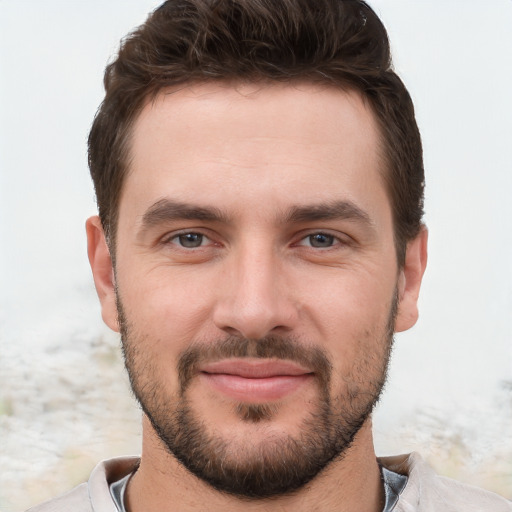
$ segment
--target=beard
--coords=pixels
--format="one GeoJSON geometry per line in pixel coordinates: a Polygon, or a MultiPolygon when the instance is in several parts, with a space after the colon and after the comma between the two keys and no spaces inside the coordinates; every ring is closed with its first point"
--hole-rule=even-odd
{"type": "MultiPolygon", "coordinates": [[[[209,343],[194,342],[179,356],[176,369],[180,386],[176,393],[165,390],[165,383],[155,380],[154,376],[159,375],[157,355],[152,358],[146,349],[145,336],[136,334],[125,314],[120,298],[117,293],[118,315],[125,363],[134,395],[166,450],[191,473],[217,490],[245,499],[264,499],[292,493],[307,484],[335,460],[340,460],[351,446],[357,433],[368,419],[380,397],[387,378],[387,370],[392,348],[394,327],[398,301],[396,294],[391,305],[387,325],[378,332],[368,333],[358,346],[357,358],[348,374],[341,376],[342,382],[340,389],[333,391],[331,385],[333,370],[327,353],[315,346],[308,346],[292,336],[269,336],[256,340],[233,336],[209,343]],[[301,364],[312,371],[317,387],[317,396],[298,426],[296,435],[268,428],[266,439],[257,443],[249,437],[225,436],[207,424],[200,411],[190,400],[189,391],[201,364],[222,359],[245,357],[288,360],[301,364]]],[[[279,403],[263,404],[238,403],[233,406],[233,412],[242,424],[253,424],[257,427],[270,427],[280,408],[279,403]]]]}

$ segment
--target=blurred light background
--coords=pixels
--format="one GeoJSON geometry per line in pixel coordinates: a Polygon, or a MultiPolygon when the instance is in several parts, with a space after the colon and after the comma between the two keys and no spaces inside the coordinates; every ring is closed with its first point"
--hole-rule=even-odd
{"type": "MultiPolygon", "coordinates": [[[[120,39],[160,3],[153,0],[27,0],[0,0],[0,510],[13,512],[57,494],[86,479],[94,463],[107,456],[139,452],[139,411],[130,396],[119,355],[118,339],[102,325],[87,262],[84,223],[87,216],[95,213],[94,195],[86,164],[86,137],[102,93],[103,66],[116,51],[120,39]]],[[[412,94],[423,137],[427,178],[426,221],[430,230],[430,258],[420,302],[421,319],[413,330],[398,336],[387,391],[375,415],[376,450],[380,455],[417,450],[441,473],[491,489],[512,498],[512,38],[512,0],[446,0],[442,1],[374,0],[369,3],[378,11],[389,31],[396,68],[412,94]]]]}

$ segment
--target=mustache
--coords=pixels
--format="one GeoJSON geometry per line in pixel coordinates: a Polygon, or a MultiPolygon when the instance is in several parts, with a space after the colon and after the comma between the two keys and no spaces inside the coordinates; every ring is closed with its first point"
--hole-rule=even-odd
{"type": "Polygon", "coordinates": [[[199,367],[203,364],[231,358],[254,358],[288,360],[299,364],[311,370],[320,381],[322,388],[327,389],[331,378],[332,366],[325,351],[318,347],[305,345],[293,337],[286,337],[274,335],[270,335],[260,339],[251,339],[235,336],[230,336],[216,342],[196,342],[189,346],[179,357],[177,367],[181,394],[183,394],[198,371],[199,367]]]}

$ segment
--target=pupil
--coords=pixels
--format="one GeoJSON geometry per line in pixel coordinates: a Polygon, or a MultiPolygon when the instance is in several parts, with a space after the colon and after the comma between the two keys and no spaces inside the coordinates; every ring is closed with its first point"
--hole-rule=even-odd
{"type": "Polygon", "coordinates": [[[335,238],[331,235],[323,234],[317,234],[311,236],[310,240],[313,247],[328,247],[332,246],[334,239],[335,238]]]}
{"type": "Polygon", "coordinates": [[[183,247],[191,248],[198,247],[201,245],[202,241],[202,235],[197,233],[186,233],[188,234],[180,235],[179,238],[180,242],[183,247]]]}

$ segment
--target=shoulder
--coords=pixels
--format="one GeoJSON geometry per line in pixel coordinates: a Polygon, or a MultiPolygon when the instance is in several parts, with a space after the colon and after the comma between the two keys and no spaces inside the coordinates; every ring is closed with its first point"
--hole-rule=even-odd
{"type": "Polygon", "coordinates": [[[75,512],[92,512],[93,510],[91,506],[88,493],[87,484],[83,483],[67,493],[61,496],[29,509],[27,512],[61,512],[73,510],[75,512]]]}
{"type": "Polygon", "coordinates": [[[381,464],[391,470],[408,476],[408,481],[400,497],[395,512],[436,512],[441,510],[445,512],[512,512],[512,502],[494,493],[444,477],[437,475],[429,465],[416,453],[393,457],[386,457],[379,459],[381,464]]]}
{"type": "Polygon", "coordinates": [[[111,497],[109,487],[111,483],[116,481],[138,468],[139,458],[135,457],[120,457],[100,462],[93,470],[87,483],[83,483],[67,493],[61,496],[29,509],[27,512],[116,512],[117,509],[111,497]]]}

